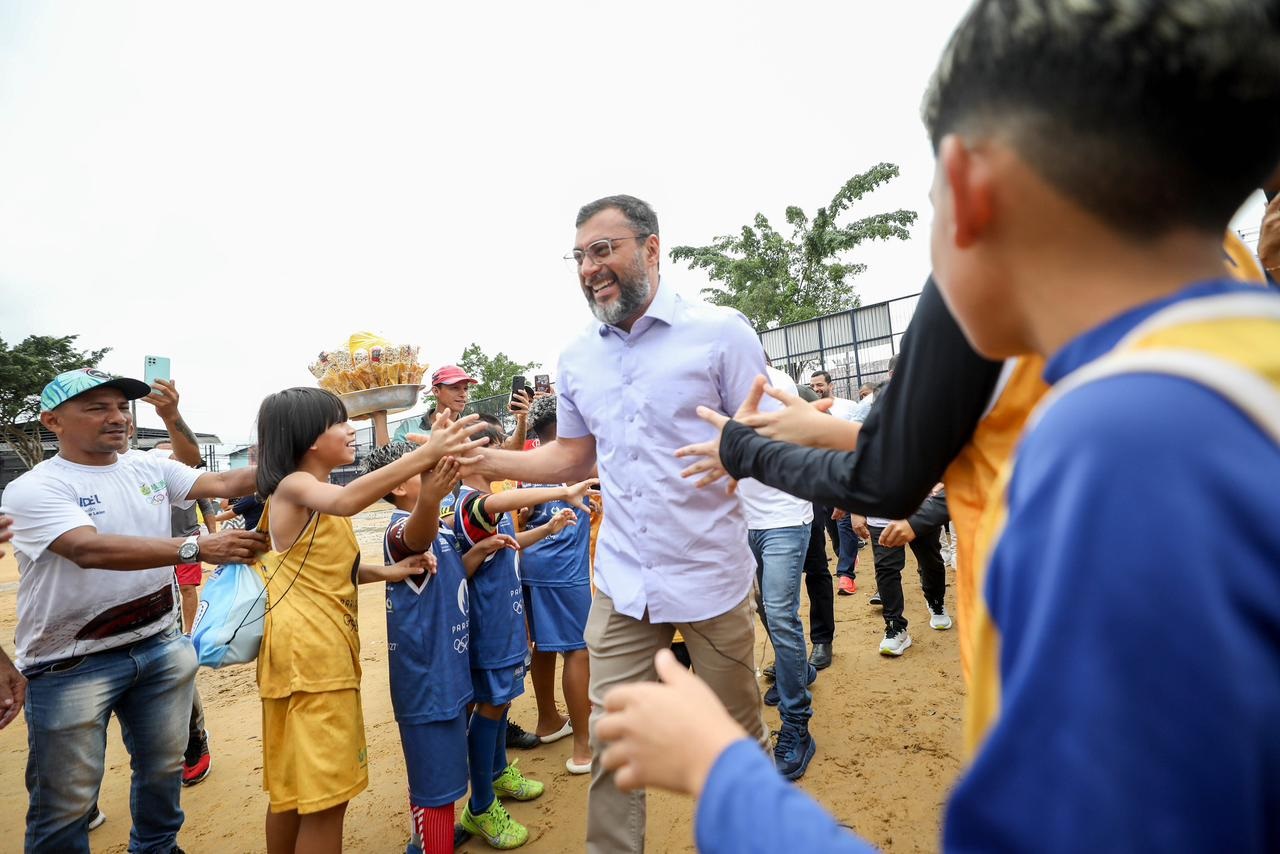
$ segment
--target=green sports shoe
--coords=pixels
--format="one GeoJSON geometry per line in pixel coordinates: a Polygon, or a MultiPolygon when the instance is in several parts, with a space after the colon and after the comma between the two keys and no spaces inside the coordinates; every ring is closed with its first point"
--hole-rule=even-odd
{"type": "Polygon", "coordinates": [[[520,801],[526,801],[534,799],[542,795],[545,788],[543,783],[526,778],[517,767],[518,760],[508,765],[499,777],[494,780],[493,785],[495,793],[498,797],[508,797],[520,801]]]}
{"type": "Polygon", "coordinates": [[[529,833],[526,827],[512,819],[496,796],[489,810],[477,816],[472,814],[469,803],[464,807],[460,822],[462,827],[470,833],[483,837],[488,844],[495,849],[506,850],[517,848],[525,844],[528,840],[529,833]]]}

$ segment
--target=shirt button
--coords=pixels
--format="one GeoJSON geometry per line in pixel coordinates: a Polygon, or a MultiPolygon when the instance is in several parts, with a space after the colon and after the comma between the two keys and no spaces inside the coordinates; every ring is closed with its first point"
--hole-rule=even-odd
{"type": "Polygon", "coordinates": [[[641,533],[647,533],[647,526],[641,526],[639,530],[640,530],[641,533]]]}
{"type": "Polygon", "coordinates": [[[629,385],[632,379],[628,376],[624,376],[622,380],[623,383],[629,385]]]}
{"type": "Polygon", "coordinates": [[[634,452],[631,454],[631,458],[633,461],[638,459],[638,453],[634,452]]]}

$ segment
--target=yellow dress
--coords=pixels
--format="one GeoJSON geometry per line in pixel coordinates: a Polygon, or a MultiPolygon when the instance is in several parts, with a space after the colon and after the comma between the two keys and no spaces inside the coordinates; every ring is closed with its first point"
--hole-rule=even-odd
{"type": "MultiPolygon", "coordinates": [[[[264,789],[269,792],[272,811],[318,812],[344,803],[367,787],[367,751],[359,692],[361,674],[357,614],[357,576],[360,552],[350,519],[313,513],[295,542],[282,552],[267,552],[262,561],[268,596],[268,608],[256,675],[263,706],[264,789]]],[[[263,530],[268,530],[270,501],[263,513],[263,530]]]]}

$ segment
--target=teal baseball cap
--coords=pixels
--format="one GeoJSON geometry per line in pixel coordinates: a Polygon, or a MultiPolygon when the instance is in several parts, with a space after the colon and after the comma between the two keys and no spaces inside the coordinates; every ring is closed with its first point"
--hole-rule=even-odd
{"type": "Polygon", "coordinates": [[[141,398],[152,392],[151,387],[143,381],[111,375],[96,369],[89,368],[70,371],[59,374],[45,386],[41,394],[41,412],[51,411],[71,399],[94,389],[103,387],[119,389],[130,400],[141,398]]]}

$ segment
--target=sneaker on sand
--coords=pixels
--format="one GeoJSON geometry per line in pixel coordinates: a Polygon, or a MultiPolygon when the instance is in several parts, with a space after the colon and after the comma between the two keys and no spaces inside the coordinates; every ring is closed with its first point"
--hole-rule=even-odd
{"type": "Polygon", "coordinates": [[[207,731],[202,731],[198,737],[190,740],[184,756],[182,772],[182,786],[187,787],[193,786],[201,782],[209,775],[211,768],[211,759],[207,731]]]}
{"type": "Polygon", "coordinates": [[[774,664],[770,664],[763,668],[762,674],[765,679],[769,681],[774,681],[776,678],[776,669],[774,664]]]}
{"type": "Polygon", "coordinates": [[[947,630],[952,628],[953,623],[952,619],[945,610],[945,605],[940,602],[938,603],[927,603],[930,613],[930,628],[937,630],[947,630]]]}
{"type": "Polygon", "coordinates": [[[878,591],[870,596],[868,600],[868,604],[875,606],[882,606],[882,600],[878,591]]]}
{"type": "Polygon", "coordinates": [[[889,656],[901,656],[911,645],[912,641],[905,627],[891,625],[886,627],[885,636],[879,647],[879,654],[889,656]]]}
{"type": "Polygon", "coordinates": [[[518,848],[527,842],[529,833],[526,827],[512,819],[499,799],[495,798],[489,809],[478,815],[473,815],[468,802],[464,808],[460,823],[463,829],[472,834],[480,836],[493,848],[503,850],[518,848]]]}
{"type": "Polygon", "coordinates": [[[506,744],[507,748],[527,750],[539,747],[543,743],[536,734],[528,732],[513,721],[508,720],[506,738],[506,744]]]}
{"type": "Polygon", "coordinates": [[[106,820],[105,814],[101,812],[96,802],[90,813],[88,825],[88,830],[93,831],[102,825],[106,820]]]}
{"type": "Polygon", "coordinates": [[[784,723],[779,733],[774,752],[775,767],[781,776],[793,782],[803,776],[816,751],[816,744],[808,729],[784,723]]]}
{"type": "Polygon", "coordinates": [[[843,596],[852,595],[857,592],[857,584],[854,578],[846,576],[840,576],[838,584],[838,594],[843,596]]]}
{"type": "Polygon", "coordinates": [[[527,778],[518,770],[517,761],[509,764],[493,782],[495,794],[500,798],[506,797],[521,801],[526,801],[534,799],[542,795],[545,787],[543,783],[527,778]]]}

